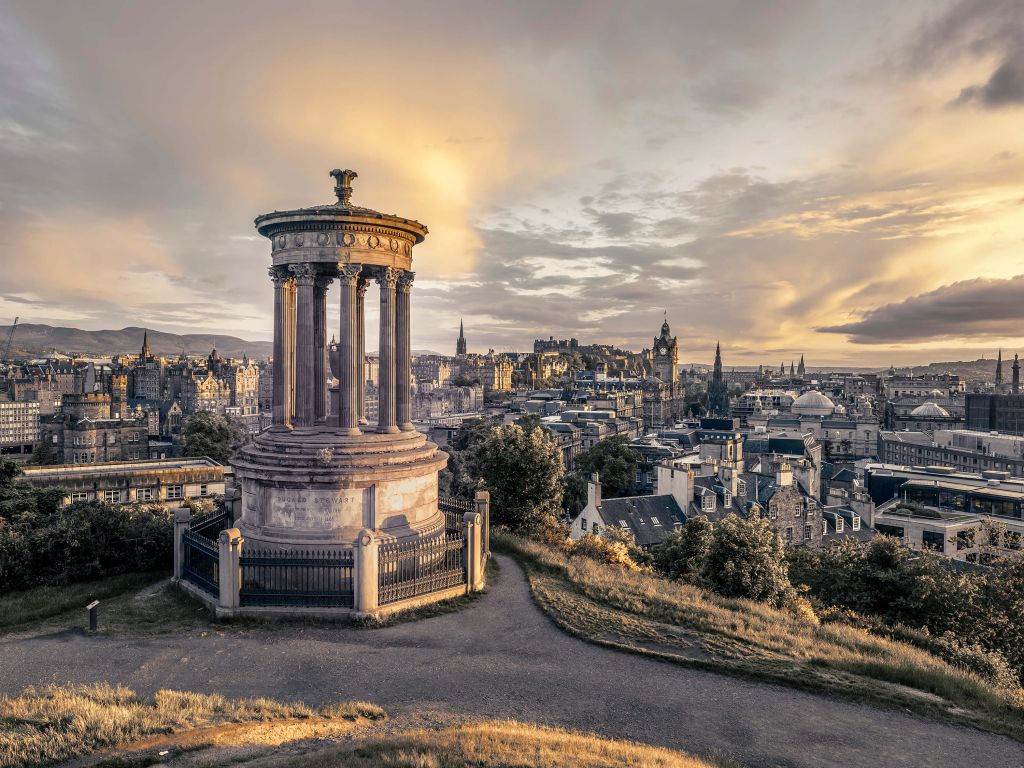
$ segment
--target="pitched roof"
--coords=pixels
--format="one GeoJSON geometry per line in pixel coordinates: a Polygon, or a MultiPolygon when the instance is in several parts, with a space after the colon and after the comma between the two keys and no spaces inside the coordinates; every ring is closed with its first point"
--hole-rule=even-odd
{"type": "Polygon", "coordinates": [[[646,547],[659,543],[678,525],[685,524],[687,517],[672,495],[656,495],[604,499],[598,511],[605,526],[625,527],[632,531],[639,546],[646,547]]]}

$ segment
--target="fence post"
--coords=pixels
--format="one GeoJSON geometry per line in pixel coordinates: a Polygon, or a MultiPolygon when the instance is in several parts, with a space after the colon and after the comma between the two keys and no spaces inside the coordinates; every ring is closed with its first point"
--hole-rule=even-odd
{"type": "Polygon", "coordinates": [[[359,613],[370,614],[375,613],[378,607],[379,563],[378,556],[379,542],[373,531],[369,529],[362,529],[353,548],[355,579],[355,608],[359,613]]]}
{"type": "Polygon", "coordinates": [[[467,512],[464,516],[464,530],[467,579],[467,591],[474,592],[483,589],[483,570],[482,531],[481,516],[475,512],[467,512]]]}
{"type": "Polygon", "coordinates": [[[240,562],[243,539],[238,528],[231,528],[220,532],[219,539],[219,595],[218,608],[232,610],[239,608],[240,603],[239,597],[241,582],[240,562]]]}
{"type": "Polygon", "coordinates": [[[182,539],[183,534],[190,529],[191,510],[185,506],[174,510],[173,537],[173,579],[176,583],[181,580],[183,571],[184,553],[184,549],[182,539]]]}
{"type": "Polygon", "coordinates": [[[490,557],[489,535],[490,521],[490,496],[488,491],[484,490],[480,490],[475,493],[474,501],[475,505],[475,511],[481,515],[483,556],[490,557]]]}

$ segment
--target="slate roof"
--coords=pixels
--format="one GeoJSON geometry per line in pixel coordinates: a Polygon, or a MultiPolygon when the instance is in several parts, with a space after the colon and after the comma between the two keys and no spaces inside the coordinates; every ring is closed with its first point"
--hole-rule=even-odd
{"type": "Polygon", "coordinates": [[[640,496],[604,499],[598,511],[605,526],[625,527],[632,531],[639,546],[646,548],[659,543],[677,526],[686,523],[687,517],[672,495],[640,496]]]}

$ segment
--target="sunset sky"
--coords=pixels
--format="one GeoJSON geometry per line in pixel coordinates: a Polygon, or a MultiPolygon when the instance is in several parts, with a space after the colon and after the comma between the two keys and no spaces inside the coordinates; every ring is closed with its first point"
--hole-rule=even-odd
{"type": "Polygon", "coordinates": [[[257,340],[271,337],[270,244],[256,235],[251,221],[265,211],[333,202],[331,168],[357,169],[354,203],[424,221],[431,233],[414,254],[413,347],[452,353],[461,316],[472,351],[528,349],[539,334],[640,348],[651,343],[666,310],[684,361],[709,361],[720,338],[727,366],[788,361],[804,353],[810,365],[882,365],[978,357],[1024,345],[1024,0],[951,2],[487,2],[30,2],[0,3],[0,227],[3,231],[0,321],[40,322],[94,329],[141,325],[176,332],[222,332],[257,340]]]}

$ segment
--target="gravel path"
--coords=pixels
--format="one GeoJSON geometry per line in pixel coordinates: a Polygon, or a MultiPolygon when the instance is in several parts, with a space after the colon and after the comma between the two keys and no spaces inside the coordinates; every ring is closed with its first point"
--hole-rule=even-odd
{"type": "Polygon", "coordinates": [[[164,687],[241,696],[262,695],[317,704],[343,699],[369,699],[396,715],[431,709],[490,718],[512,718],[596,732],[708,755],[729,755],[747,766],[866,767],[985,766],[989,768],[1024,767],[1024,746],[1009,739],[904,714],[696,670],[584,643],[559,631],[533,603],[522,571],[511,559],[499,556],[500,572],[487,595],[460,612],[376,630],[313,628],[192,633],[139,639],[89,637],[76,633],[0,639],[0,693],[17,693],[29,684],[106,681],[122,683],[145,695],[164,687]]]}

